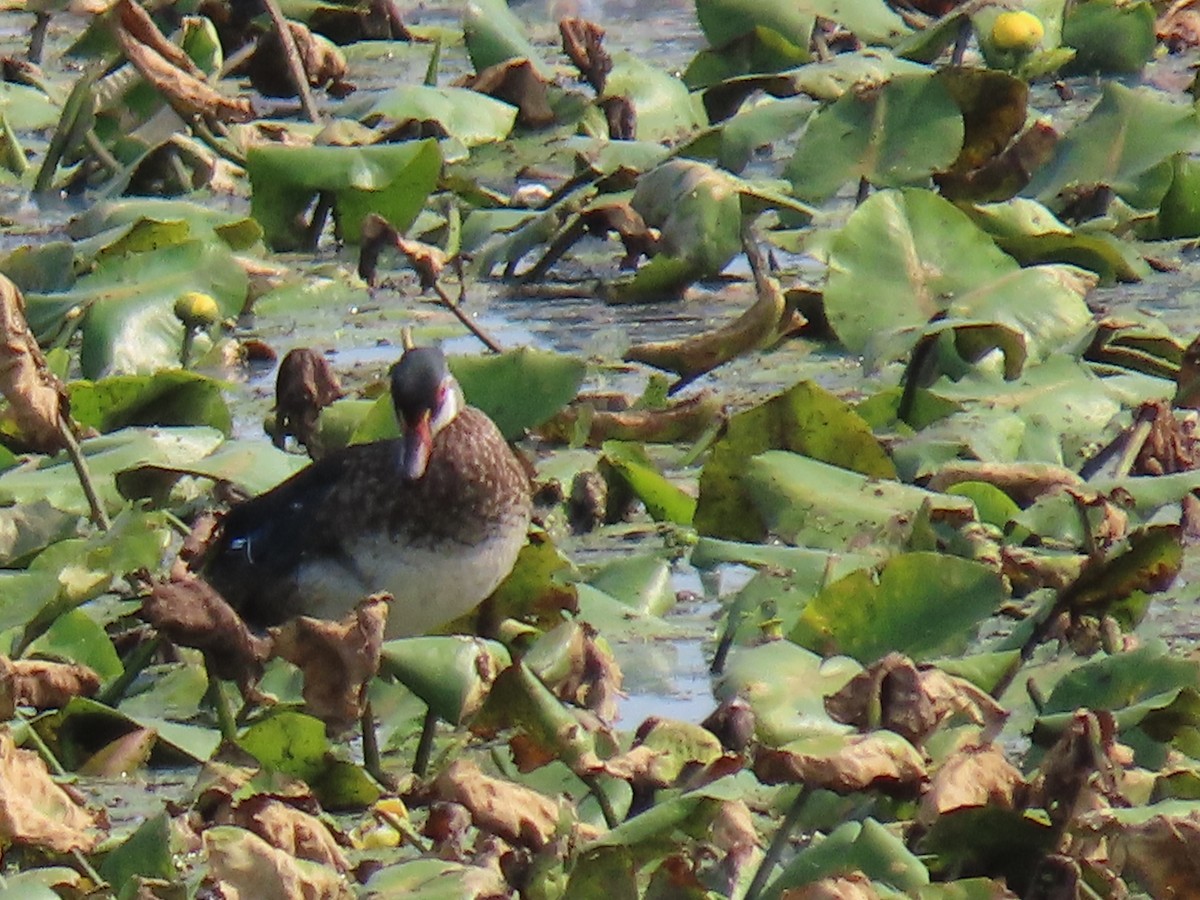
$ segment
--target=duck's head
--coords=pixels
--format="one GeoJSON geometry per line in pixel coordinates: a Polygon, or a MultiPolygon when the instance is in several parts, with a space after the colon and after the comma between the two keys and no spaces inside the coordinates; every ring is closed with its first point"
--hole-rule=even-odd
{"type": "Polygon", "coordinates": [[[404,426],[404,448],[401,462],[404,478],[418,480],[424,473],[429,461],[434,436],[457,416],[465,404],[461,389],[451,373],[441,350],[430,347],[409,349],[390,370],[391,394],[397,419],[404,426]]]}

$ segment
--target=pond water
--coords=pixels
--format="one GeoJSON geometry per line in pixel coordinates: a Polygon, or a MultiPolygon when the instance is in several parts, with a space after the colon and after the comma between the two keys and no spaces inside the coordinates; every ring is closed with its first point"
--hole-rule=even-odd
{"type": "MultiPolygon", "coordinates": [[[[586,387],[641,392],[648,373],[617,364],[629,343],[675,338],[703,330],[742,311],[749,296],[746,286],[708,285],[692,291],[686,301],[634,306],[608,306],[584,285],[577,296],[551,299],[523,296],[497,283],[480,281],[470,286],[469,308],[483,327],[505,346],[530,344],[584,355],[598,362],[586,387]]],[[[670,615],[690,636],[654,645],[652,654],[632,644],[617,649],[626,672],[628,697],[621,705],[622,724],[632,727],[650,714],[697,721],[713,709],[708,670],[714,621],[721,600],[743,584],[747,572],[734,568],[704,578],[679,558],[673,565],[673,585],[684,598],[670,615]]],[[[264,316],[245,324],[243,334],[256,333],[282,353],[294,346],[309,344],[324,350],[351,386],[377,376],[398,354],[400,324],[415,316],[428,327],[442,329],[450,353],[478,351],[477,343],[451,324],[450,316],[417,296],[410,278],[397,276],[398,289],[381,288],[366,302],[332,307],[316,317],[264,316]]],[[[862,383],[860,360],[828,346],[795,340],[774,352],[732,363],[698,381],[690,390],[716,390],[736,408],[806,377],[840,391],[862,383]]],[[[681,67],[703,42],[690,2],[645,4],[626,0],[578,0],[571,8],[606,25],[609,46],[681,67]]],[[[1195,247],[1175,244],[1154,247],[1153,254],[1179,261],[1176,271],[1156,273],[1142,283],[1099,289],[1089,299],[1094,308],[1122,315],[1138,314],[1161,319],[1184,343],[1200,329],[1200,274],[1195,247]]],[[[426,45],[394,56],[365,46],[352,52],[351,62],[360,97],[386,89],[401,79],[420,80],[430,52],[426,45]]],[[[0,248],[44,237],[77,210],[69,205],[35,208],[19,192],[0,193],[0,212],[16,226],[0,248]]],[[[273,372],[261,369],[235,380],[233,403],[241,433],[261,435],[260,423],[272,400],[273,372]]],[[[650,529],[637,540],[627,534],[563,540],[569,554],[584,564],[661,545],[661,539],[650,529]]],[[[554,20],[566,11],[570,0],[531,0],[514,7],[529,22],[537,43],[550,47],[558,44],[554,20]]],[[[1172,641],[1193,642],[1200,633],[1200,620],[1188,607],[1175,605],[1154,611],[1155,624],[1172,641]]],[[[356,261],[350,253],[327,244],[315,258],[294,259],[295,267],[318,274],[323,269],[353,270],[356,261]]],[[[8,12],[0,18],[0,53],[20,55],[31,17],[8,12]]],[[[407,15],[414,26],[454,26],[462,8],[456,4],[422,4],[407,15]]],[[[1065,105],[1045,86],[1036,96],[1042,110],[1053,117],[1085,114],[1086,104],[1065,105]]],[[[49,46],[59,49],[78,32],[79,21],[56,17],[49,46]]],[[[469,69],[462,46],[449,46],[443,51],[444,70],[450,78],[469,69]]],[[[1152,64],[1146,78],[1176,79],[1183,63],[1169,59],[1152,64]]],[[[1190,553],[1186,577],[1194,581],[1197,562],[1190,553]]],[[[1084,97],[1093,86],[1082,80],[1075,87],[1084,97]]],[[[745,262],[738,262],[729,272],[745,275],[745,262]]]]}

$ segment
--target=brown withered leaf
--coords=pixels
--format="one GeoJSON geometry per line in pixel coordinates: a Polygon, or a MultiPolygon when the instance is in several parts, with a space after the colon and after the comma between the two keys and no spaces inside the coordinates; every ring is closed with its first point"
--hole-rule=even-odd
{"type": "Polygon", "coordinates": [[[695,724],[652,717],[639,726],[630,750],[605,761],[603,770],[608,774],[628,781],[637,788],[663,788],[677,785],[679,781],[694,771],[710,764],[723,755],[723,749],[716,737],[708,730],[695,724]]]}
{"type": "Polygon", "coordinates": [[[13,660],[0,654],[0,719],[9,720],[18,706],[32,707],[37,710],[61,708],[74,696],[92,697],[99,689],[102,680],[94,671],[85,665],[33,659],[13,660]]]}
{"type": "Polygon", "coordinates": [[[255,794],[235,804],[228,814],[228,820],[217,823],[236,825],[253,832],[272,846],[298,859],[304,859],[331,866],[342,872],[349,871],[349,863],[329,828],[317,817],[275,798],[261,794],[255,794]]]}
{"type": "Polygon", "coordinates": [[[1111,712],[1080,709],[1044,758],[1030,789],[1028,805],[1045,809],[1056,827],[1062,829],[1080,814],[1109,807],[1111,798],[1119,797],[1124,769],[1133,763],[1132,750],[1116,742],[1117,728],[1111,712]]]}
{"type": "Polygon", "coordinates": [[[633,102],[629,97],[623,95],[606,97],[600,101],[600,106],[605,114],[608,132],[610,140],[632,140],[636,139],[637,123],[637,111],[633,102]]]}
{"type": "Polygon", "coordinates": [[[764,783],[801,783],[843,794],[867,790],[879,790],[886,794],[903,797],[916,795],[928,778],[923,757],[910,743],[895,733],[881,731],[863,735],[832,735],[795,741],[778,748],[759,747],[754,754],[754,772],[764,783]]]}
{"type": "Polygon", "coordinates": [[[678,340],[646,343],[631,346],[624,354],[625,361],[636,361],[677,373],[681,378],[672,391],[740,355],[753,350],[767,348],[804,326],[805,321],[799,312],[788,307],[778,281],[765,273],[755,270],[756,300],[749,308],[733,321],[706,333],[678,340]]]}
{"type": "Polygon", "coordinates": [[[942,465],[933,475],[926,486],[933,491],[943,492],[956,484],[966,481],[984,481],[1002,490],[1021,506],[1026,506],[1045,495],[1068,487],[1082,488],[1083,481],[1078,474],[1064,467],[1047,463],[1019,463],[981,462],[958,460],[942,465]]]}
{"type": "Polygon", "coordinates": [[[867,876],[861,872],[855,871],[848,874],[825,878],[800,887],[784,890],[779,896],[779,900],[877,900],[880,896],[867,876]]]}
{"type": "Polygon", "coordinates": [[[447,257],[444,251],[435,246],[402,238],[397,239],[396,246],[405,257],[416,272],[423,290],[432,289],[440,277],[447,263],[447,257]]]}
{"type": "Polygon", "coordinates": [[[561,699],[590,710],[605,721],[614,721],[617,710],[616,703],[621,694],[622,673],[610,650],[597,641],[598,632],[587,623],[564,623],[555,632],[567,638],[559,648],[550,672],[540,672],[546,685],[561,699]]]}
{"type": "Polygon", "coordinates": [[[902,654],[890,653],[857,675],[836,693],[825,699],[826,710],[836,720],[863,730],[883,728],[893,731],[918,747],[950,715],[958,713],[994,732],[1002,726],[1008,715],[988,694],[966,680],[949,675],[934,667],[919,667],[902,654]]]}
{"type": "Polygon", "coordinates": [[[526,58],[513,58],[490,66],[476,75],[465,80],[466,87],[508,103],[518,109],[517,123],[528,128],[542,128],[554,123],[555,115],[549,103],[547,91],[548,83],[526,58]]]}
{"type": "Polygon", "coordinates": [[[204,831],[203,842],[209,865],[209,877],[224,900],[353,900],[355,893],[339,873],[333,868],[295,859],[286,852],[272,846],[253,832],[233,826],[221,826],[204,831]]]}
{"type": "Polygon", "coordinates": [[[608,440],[634,441],[642,443],[674,443],[695,440],[710,429],[723,412],[723,404],[713,392],[705,390],[660,409],[632,408],[633,398],[622,394],[586,394],[579,397],[536,430],[541,439],[563,443],[573,443],[583,423],[587,425],[586,446],[598,447],[608,440]]]}
{"type": "MultiPolygon", "coordinates": [[[[304,24],[289,20],[288,25],[309,84],[315,88],[324,88],[332,97],[341,98],[355,91],[355,86],[346,80],[348,69],[344,56],[335,44],[323,36],[315,34],[304,24]]],[[[264,96],[279,98],[296,97],[296,87],[287,68],[283,63],[283,48],[278,33],[273,29],[261,37],[253,54],[246,64],[245,71],[252,86],[264,96]]]]}
{"type": "Polygon", "coordinates": [[[963,808],[989,806],[1006,809],[1019,808],[1026,782],[1022,775],[1006,758],[1001,750],[993,744],[961,746],[939,766],[921,800],[917,821],[928,826],[944,813],[963,808]]]}
{"type": "Polygon", "coordinates": [[[753,709],[745,699],[737,694],[723,701],[701,724],[718,738],[724,748],[735,753],[742,753],[748,748],[754,736],[756,724],[753,709]]]}
{"type": "Polygon", "coordinates": [[[131,0],[117,0],[118,18],[111,30],[123,54],[182,117],[207,116],[224,122],[245,122],[254,118],[255,114],[249,99],[225,97],[196,74],[194,65],[176,61],[183,52],[173,47],[131,0]]]}
{"type": "Polygon", "coordinates": [[[39,452],[52,453],[63,447],[64,441],[61,429],[68,409],[66,393],[61,381],[49,370],[41,350],[29,329],[25,315],[25,301],[17,285],[0,273],[0,390],[9,402],[11,414],[23,438],[30,448],[39,452]]]}
{"type": "Polygon", "coordinates": [[[1179,53],[1193,47],[1200,46],[1200,12],[1196,0],[1176,0],[1156,20],[1156,33],[1159,40],[1165,44],[1171,53],[1179,53]]]}
{"type": "Polygon", "coordinates": [[[1135,423],[1146,422],[1147,433],[1131,469],[1131,474],[1155,476],[1193,470],[1197,467],[1198,451],[1194,416],[1178,417],[1164,401],[1147,401],[1139,406],[1134,415],[1135,423]]]}
{"type": "Polygon", "coordinates": [[[245,691],[258,680],[268,653],[268,643],[251,632],[241,618],[211,586],[192,574],[154,582],[149,596],[144,599],[141,613],[143,618],[177,645],[201,649],[217,677],[235,681],[245,691]]]}
{"type": "Polygon", "coordinates": [[[1176,391],[1172,405],[1177,408],[1194,409],[1200,409],[1200,336],[1196,336],[1184,350],[1176,378],[1176,391]]]}
{"type": "Polygon", "coordinates": [[[559,20],[559,29],[564,52],[597,94],[603,94],[607,78],[612,69],[612,59],[602,45],[606,31],[597,24],[587,20],[578,18],[564,18],[559,20]]]}
{"type": "Polygon", "coordinates": [[[303,695],[307,712],[325,721],[327,728],[336,733],[357,723],[362,716],[368,684],[378,671],[390,594],[372,594],[360,602],[350,614],[338,622],[301,616],[269,630],[273,640],[272,655],[285,659],[301,669],[304,677],[303,695]]]}
{"type": "Polygon", "coordinates": [[[447,767],[435,780],[433,789],[439,799],[460,804],[470,812],[473,823],[482,831],[492,833],[511,843],[537,850],[547,846],[557,831],[561,811],[558,803],[537,792],[509,781],[486,776],[472,760],[460,758],[447,767]]]}
{"type": "Polygon", "coordinates": [[[272,441],[282,450],[288,436],[294,436],[314,460],[322,455],[317,426],[320,411],[345,394],[335,371],[325,356],[307,347],[290,349],[281,362],[276,381],[275,428],[272,441]]]}
{"type": "Polygon", "coordinates": [[[1121,822],[1112,811],[1101,811],[1084,816],[1081,824],[1087,831],[1105,836],[1108,842],[1110,860],[1117,871],[1136,880],[1150,897],[1193,897],[1200,882],[1200,812],[1193,809],[1175,814],[1156,815],[1141,822],[1121,822]]]}
{"type": "Polygon", "coordinates": [[[17,843],[63,853],[92,850],[102,836],[100,819],[51,779],[45,764],[36,752],[17,748],[7,727],[0,729],[0,844],[17,843]]]}
{"type": "Polygon", "coordinates": [[[434,851],[439,858],[466,861],[467,832],[471,824],[471,814],[465,807],[457,803],[439,801],[430,805],[427,820],[421,832],[434,842],[434,851]]]}
{"type": "Polygon", "coordinates": [[[1001,573],[1010,581],[1014,597],[1022,597],[1040,588],[1050,588],[1058,592],[1077,579],[1089,557],[1082,554],[1066,554],[1050,556],[1035,548],[1005,545],[1001,547],[1001,573]]]}
{"type": "Polygon", "coordinates": [[[627,253],[618,265],[623,269],[634,269],[641,257],[652,257],[658,252],[661,244],[661,231],[647,225],[641,214],[626,201],[596,204],[580,212],[578,221],[581,232],[597,237],[604,238],[615,232],[627,253]]]}

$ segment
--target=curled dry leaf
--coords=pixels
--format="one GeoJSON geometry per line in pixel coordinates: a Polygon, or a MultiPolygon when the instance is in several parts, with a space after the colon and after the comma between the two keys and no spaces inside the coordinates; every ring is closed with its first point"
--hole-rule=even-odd
{"type": "Polygon", "coordinates": [[[972,722],[985,726],[986,733],[997,733],[1009,715],[991,696],[966,680],[949,675],[934,667],[919,667],[902,654],[890,653],[853,678],[838,692],[826,698],[825,708],[834,719],[862,730],[884,728],[893,731],[918,746],[951,714],[962,714],[972,722]]]}
{"type": "Polygon", "coordinates": [[[1134,415],[1134,424],[1130,428],[1137,429],[1144,421],[1146,434],[1132,466],[1131,474],[1155,476],[1193,470],[1197,465],[1198,450],[1194,414],[1179,418],[1165,401],[1147,401],[1139,406],[1134,415]]]}
{"type": "Polygon", "coordinates": [[[493,65],[471,78],[466,79],[465,86],[514,106],[518,109],[517,122],[528,128],[542,128],[554,123],[555,115],[549,103],[547,91],[548,83],[526,58],[513,58],[493,65]]]}
{"type": "Polygon", "coordinates": [[[114,36],[124,55],[182,117],[205,116],[228,122],[247,122],[255,115],[249,99],[225,97],[199,77],[189,59],[186,64],[178,59],[187,55],[170,44],[157,28],[131,0],[120,0],[116,5],[118,19],[113,28],[114,36]]]}
{"type": "Polygon", "coordinates": [[[344,392],[336,373],[325,356],[307,347],[290,349],[281,362],[276,381],[275,431],[272,437],[276,446],[283,450],[288,435],[293,436],[303,445],[314,460],[322,454],[317,435],[317,421],[321,410],[343,396],[344,392]]]}
{"type": "Polygon", "coordinates": [[[930,479],[927,486],[930,491],[943,492],[956,484],[967,481],[981,481],[991,484],[1006,493],[1021,506],[1026,506],[1042,496],[1064,488],[1082,488],[1083,481],[1078,474],[1064,467],[1047,463],[1022,463],[978,462],[961,460],[944,464],[930,479]]]}
{"type": "Polygon", "coordinates": [[[337,622],[307,617],[299,617],[269,631],[274,641],[272,655],[285,659],[301,669],[304,676],[303,694],[307,711],[325,722],[329,729],[336,732],[353,725],[360,719],[366,699],[367,686],[378,671],[390,594],[374,594],[361,601],[349,615],[337,622]]]}
{"type": "Polygon", "coordinates": [[[193,575],[185,574],[166,581],[161,580],[154,583],[150,594],[142,603],[142,617],[176,644],[201,650],[218,677],[235,681],[245,690],[257,681],[268,652],[267,642],[250,632],[243,620],[211,586],[193,575]]]}
{"type": "Polygon", "coordinates": [[[583,623],[571,628],[567,645],[561,649],[552,673],[540,673],[548,687],[561,699],[594,712],[601,719],[610,722],[616,718],[617,700],[621,695],[622,672],[610,650],[597,641],[598,634],[592,626],[583,623]]]}
{"type": "Polygon", "coordinates": [[[259,836],[247,830],[230,825],[210,829],[204,833],[203,840],[209,863],[210,877],[224,900],[350,900],[356,895],[335,869],[295,859],[284,851],[273,847],[259,836]]]}
{"type": "Polygon", "coordinates": [[[1166,45],[1172,54],[1177,53],[1193,47],[1200,46],[1200,11],[1195,0],[1178,0],[1159,16],[1156,22],[1156,31],[1158,39],[1166,45]]]}
{"type": "Polygon", "coordinates": [[[1101,811],[1085,816],[1080,825],[1107,838],[1111,863],[1116,870],[1127,877],[1131,875],[1151,897],[1192,897],[1200,883],[1200,812],[1190,803],[1187,808],[1152,816],[1137,822],[1121,821],[1113,811],[1101,811]]]}
{"type": "Polygon", "coordinates": [[[869,879],[865,874],[856,871],[848,874],[822,879],[800,887],[785,890],[779,896],[780,900],[877,900],[880,896],[869,879]]]}
{"type": "Polygon", "coordinates": [[[644,443],[675,443],[695,440],[711,428],[723,411],[723,403],[710,391],[706,390],[661,409],[632,409],[630,398],[623,395],[582,395],[536,430],[543,439],[565,443],[574,442],[577,432],[586,425],[587,433],[583,443],[596,448],[608,440],[633,441],[644,443]]]}
{"type": "Polygon", "coordinates": [[[1001,571],[1012,586],[1014,596],[1022,597],[1040,588],[1050,588],[1059,592],[1078,578],[1089,557],[1081,554],[1048,555],[1036,549],[1007,545],[1001,547],[1001,571]]]}
{"type": "Polygon", "coordinates": [[[381,251],[387,247],[394,247],[404,254],[412,268],[417,272],[423,291],[435,287],[448,261],[447,256],[440,248],[404,238],[395,227],[382,216],[372,212],[364,219],[361,230],[361,241],[358,268],[359,275],[371,286],[376,285],[378,260],[381,251]]]}
{"type": "Polygon", "coordinates": [[[710,764],[723,755],[723,749],[716,737],[709,731],[701,726],[689,723],[652,717],[640,726],[630,750],[604,762],[604,770],[607,774],[629,781],[636,787],[664,788],[675,786],[690,773],[710,764]]]}
{"type": "Polygon", "coordinates": [[[895,796],[914,796],[928,778],[923,757],[910,743],[894,733],[884,731],[848,737],[837,735],[795,741],[778,748],[759,747],[754,754],[754,773],[765,783],[801,783],[843,794],[875,789],[895,796]]]}
{"type": "Polygon", "coordinates": [[[806,324],[800,312],[788,308],[783,292],[775,278],[765,275],[756,279],[757,300],[744,313],[731,322],[710,332],[682,340],[645,343],[632,346],[625,352],[624,359],[643,363],[679,374],[682,383],[686,383],[744,353],[769,347],[806,324]]]}
{"type": "Polygon", "coordinates": [[[458,759],[439,775],[432,786],[439,799],[460,804],[470,812],[473,823],[482,831],[492,833],[511,843],[537,850],[547,845],[557,832],[561,811],[558,803],[532,790],[508,781],[487,776],[469,759],[458,759]]]}
{"type": "Polygon", "coordinates": [[[20,291],[12,281],[0,273],[0,390],[9,402],[11,413],[22,436],[31,448],[40,452],[51,453],[63,447],[62,424],[68,408],[65,390],[58,378],[49,370],[44,357],[28,326],[25,315],[25,301],[20,291]]]}
{"type": "Polygon", "coordinates": [[[1133,763],[1132,750],[1116,742],[1117,728],[1111,711],[1076,710],[1071,723],[1047,753],[1031,786],[1029,804],[1046,809],[1053,823],[1060,829],[1083,813],[1110,807],[1110,798],[1119,798],[1124,769],[1133,763]]]}
{"type": "Polygon", "coordinates": [[[35,752],[17,748],[7,727],[0,730],[0,844],[18,843],[62,853],[93,850],[100,837],[98,818],[51,779],[45,764],[35,752]]]}
{"type": "MultiPolygon", "coordinates": [[[[355,86],[346,80],[348,69],[344,56],[335,44],[323,36],[314,34],[307,26],[299,22],[289,21],[288,25],[309,84],[315,88],[324,88],[332,97],[341,98],[355,91],[355,86]]],[[[284,51],[278,34],[273,28],[261,38],[245,69],[252,87],[265,96],[280,98],[296,96],[296,88],[286,67],[282,63],[284,51]]]]}
{"type": "Polygon", "coordinates": [[[578,18],[564,18],[559,21],[559,29],[564,52],[597,94],[603,94],[607,78],[612,69],[612,59],[602,45],[606,31],[597,24],[587,20],[578,18]]]}
{"type": "Polygon", "coordinates": [[[944,813],[963,808],[988,806],[1006,809],[1018,808],[1021,804],[1022,796],[1026,783],[1020,772],[1008,761],[1001,750],[993,744],[961,747],[939,766],[921,800],[917,821],[928,826],[944,813]]]}
{"type": "Polygon", "coordinates": [[[0,654],[0,719],[6,720],[12,717],[17,706],[31,707],[37,710],[61,708],[74,696],[93,696],[99,689],[102,679],[87,666],[74,663],[62,663],[36,659],[12,660],[0,654]]]}
{"type": "Polygon", "coordinates": [[[349,871],[349,863],[328,827],[317,817],[269,796],[256,794],[237,803],[228,814],[228,820],[217,823],[235,825],[253,832],[272,846],[294,857],[331,866],[342,872],[349,871]]]}

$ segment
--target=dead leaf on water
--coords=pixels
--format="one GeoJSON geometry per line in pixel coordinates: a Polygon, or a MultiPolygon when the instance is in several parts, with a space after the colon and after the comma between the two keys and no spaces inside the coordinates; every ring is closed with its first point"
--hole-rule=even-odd
{"type": "Polygon", "coordinates": [[[1020,807],[1026,783],[1020,772],[1007,760],[1001,749],[993,744],[962,746],[939,766],[921,800],[917,821],[930,826],[942,814],[966,807],[991,807],[1011,809],[1020,807]]]}
{"type": "Polygon", "coordinates": [[[547,845],[557,833],[561,811],[558,803],[537,792],[508,781],[487,776],[470,759],[458,759],[440,774],[432,787],[440,799],[457,803],[469,810],[475,826],[483,831],[492,833],[511,843],[537,850],[547,845]]]}
{"type": "Polygon", "coordinates": [[[630,441],[645,443],[675,443],[695,440],[708,431],[722,414],[723,404],[714,393],[706,390],[662,408],[632,408],[633,399],[624,395],[583,395],[535,430],[543,439],[565,443],[574,443],[577,432],[586,427],[585,445],[597,447],[609,440],[630,441]]]}
{"type": "Polygon", "coordinates": [[[1078,474],[1064,467],[1047,463],[1021,463],[981,462],[958,460],[943,465],[933,475],[926,486],[932,491],[943,492],[960,482],[977,481],[989,483],[1006,493],[1019,505],[1026,506],[1042,496],[1064,488],[1083,486],[1083,481],[1078,474]]]}
{"type": "Polygon", "coordinates": [[[843,794],[872,789],[896,796],[911,796],[916,794],[928,778],[923,757],[910,743],[892,732],[882,731],[864,735],[843,736],[837,735],[794,741],[779,748],[759,747],[754,756],[754,772],[765,784],[801,783],[843,794]]]}
{"type": "Polygon", "coordinates": [[[75,851],[87,852],[93,849],[101,837],[101,822],[98,816],[89,811],[75,798],[51,779],[45,764],[35,752],[17,748],[8,729],[0,729],[0,844],[18,843],[64,853],[75,851]]]}
{"type": "Polygon", "coordinates": [[[555,123],[555,116],[548,99],[548,83],[526,58],[512,58],[491,66],[474,76],[465,79],[464,86],[510,104],[518,109],[518,123],[528,128],[541,128],[555,123]]]}
{"type": "Polygon", "coordinates": [[[349,871],[349,863],[329,828],[317,817],[275,798],[261,794],[256,794],[236,803],[217,824],[235,825],[253,832],[272,846],[296,858],[331,866],[342,872],[349,871]]]}
{"type": "Polygon", "coordinates": [[[338,732],[353,725],[361,719],[368,684],[378,671],[385,627],[391,595],[374,594],[361,601],[349,615],[337,622],[307,617],[298,617],[270,630],[274,642],[272,655],[285,659],[301,669],[304,676],[303,694],[307,711],[325,722],[330,731],[338,732]]]}
{"type": "Polygon", "coordinates": [[[1009,714],[988,694],[964,679],[952,676],[932,666],[920,667],[901,654],[890,653],[853,678],[838,692],[826,698],[825,708],[834,719],[862,730],[884,728],[895,732],[919,747],[947,717],[958,713],[991,732],[998,732],[1009,714]]]}
{"type": "Polygon", "coordinates": [[[356,895],[339,873],[333,868],[295,859],[287,853],[272,846],[253,832],[232,826],[221,826],[205,831],[203,840],[210,868],[210,878],[225,900],[350,900],[356,895]]]}
{"type": "Polygon", "coordinates": [[[12,660],[0,654],[0,719],[6,720],[12,717],[18,705],[40,710],[61,708],[74,696],[93,696],[99,689],[102,680],[93,670],[81,664],[32,659],[12,660]]]}

